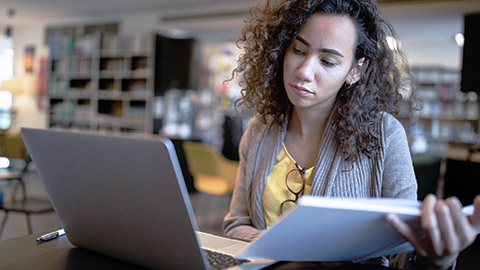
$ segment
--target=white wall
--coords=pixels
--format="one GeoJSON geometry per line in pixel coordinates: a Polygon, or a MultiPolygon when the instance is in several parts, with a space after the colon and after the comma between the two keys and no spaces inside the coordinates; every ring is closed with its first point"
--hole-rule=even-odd
{"type": "Polygon", "coordinates": [[[121,33],[124,35],[140,35],[155,32],[158,28],[159,15],[158,12],[149,12],[147,13],[133,14],[125,16],[121,19],[121,33]]]}
{"type": "Polygon", "coordinates": [[[390,23],[394,26],[411,65],[422,66],[441,66],[460,70],[462,61],[462,49],[456,43],[454,37],[456,33],[463,33],[463,16],[460,14],[452,14],[454,15],[436,16],[411,16],[393,17],[389,18],[390,23]]]}

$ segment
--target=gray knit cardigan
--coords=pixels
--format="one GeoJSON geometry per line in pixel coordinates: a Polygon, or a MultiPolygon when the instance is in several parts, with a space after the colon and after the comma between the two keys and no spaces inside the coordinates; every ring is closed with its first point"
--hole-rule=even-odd
{"type": "MultiPolygon", "coordinates": [[[[377,158],[372,159],[362,156],[355,162],[347,162],[339,151],[335,141],[335,135],[332,118],[328,119],[325,131],[320,146],[312,184],[311,195],[321,196],[359,198],[374,197],[382,197],[403,198],[417,200],[417,184],[405,132],[402,125],[391,114],[383,113],[380,131],[380,150],[377,158]]],[[[266,228],[262,206],[262,195],[266,179],[275,163],[286,134],[287,120],[280,129],[270,121],[263,123],[257,115],[251,119],[241,140],[239,149],[240,163],[229,211],[224,221],[225,236],[249,241],[255,239],[261,231],[266,228]]]]}

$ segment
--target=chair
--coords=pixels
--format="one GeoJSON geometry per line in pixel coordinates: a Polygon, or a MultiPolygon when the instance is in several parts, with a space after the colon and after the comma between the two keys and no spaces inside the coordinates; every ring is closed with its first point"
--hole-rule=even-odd
{"type": "Polygon", "coordinates": [[[4,215],[0,225],[0,239],[7,222],[9,215],[12,212],[22,213],[26,215],[28,233],[33,234],[31,219],[31,214],[39,214],[53,212],[53,208],[49,200],[31,197],[27,197],[26,187],[24,178],[28,171],[31,160],[19,134],[15,136],[6,136],[3,147],[4,153],[0,153],[2,155],[12,159],[21,159],[24,161],[21,168],[16,168],[10,167],[6,169],[0,170],[0,180],[7,181],[14,185],[10,185],[10,198],[4,195],[4,200],[0,204],[0,210],[4,210],[4,215]],[[21,190],[22,196],[21,200],[17,198],[19,187],[21,190]]]}
{"type": "Polygon", "coordinates": [[[417,189],[418,200],[423,200],[429,193],[440,195],[438,189],[439,181],[440,177],[444,177],[440,173],[442,160],[441,156],[429,153],[423,154],[417,154],[412,156],[413,165],[416,177],[417,178],[418,190],[417,189]]]}
{"type": "Polygon", "coordinates": [[[189,170],[194,178],[194,185],[197,190],[210,194],[219,195],[229,194],[233,191],[239,162],[230,160],[226,158],[214,149],[199,142],[188,141],[184,141],[183,146],[186,157],[189,170]]]}

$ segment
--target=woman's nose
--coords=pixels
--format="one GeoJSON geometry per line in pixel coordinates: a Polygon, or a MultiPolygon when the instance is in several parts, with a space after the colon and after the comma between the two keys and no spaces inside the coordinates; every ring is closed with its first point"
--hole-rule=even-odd
{"type": "Polygon", "coordinates": [[[310,57],[306,58],[305,57],[298,67],[296,71],[296,75],[300,80],[305,81],[309,81],[307,82],[313,81],[315,70],[314,59],[310,57]]]}

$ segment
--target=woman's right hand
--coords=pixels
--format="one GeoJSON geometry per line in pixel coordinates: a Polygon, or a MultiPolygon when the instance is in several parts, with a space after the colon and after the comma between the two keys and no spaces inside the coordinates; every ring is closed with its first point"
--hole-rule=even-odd
{"type": "Polygon", "coordinates": [[[421,214],[421,225],[423,233],[419,234],[414,231],[404,222],[394,215],[390,215],[387,219],[407,240],[411,242],[415,249],[417,254],[427,260],[432,264],[432,269],[446,269],[454,263],[460,252],[472,244],[480,230],[480,194],[474,200],[474,214],[468,217],[463,214],[461,202],[456,197],[451,197],[445,200],[437,199],[434,195],[429,194],[422,203],[421,214]]]}

